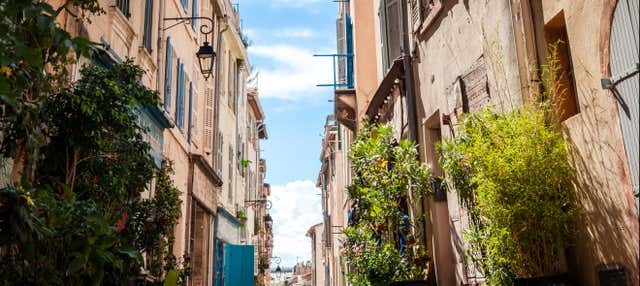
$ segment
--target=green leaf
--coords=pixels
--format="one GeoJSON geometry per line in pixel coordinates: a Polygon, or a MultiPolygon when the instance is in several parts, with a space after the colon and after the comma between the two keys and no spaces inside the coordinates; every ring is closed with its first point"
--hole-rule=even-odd
{"type": "Polygon", "coordinates": [[[171,269],[167,274],[164,281],[163,286],[176,286],[178,282],[179,275],[179,271],[175,269],[171,269]]]}

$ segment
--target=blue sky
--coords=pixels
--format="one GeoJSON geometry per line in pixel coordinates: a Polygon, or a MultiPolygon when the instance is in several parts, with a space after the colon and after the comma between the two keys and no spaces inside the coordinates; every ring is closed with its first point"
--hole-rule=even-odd
{"type": "Polygon", "coordinates": [[[325,117],[333,111],[331,89],[314,87],[319,83],[328,83],[332,78],[332,62],[326,58],[314,58],[313,54],[335,52],[335,21],[337,14],[336,4],[330,0],[231,0],[239,4],[244,33],[248,35],[252,43],[249,49],[249,56],[253,71],[259,73],[258,87],[262,104],[265,110],[269,139],[262,142],[263,156],[267,161],[267,183],[271,183],[273,207],[271,213],[274,219],[274,256],[282,257],[282,266],[289,266],[300,260],[310,260],[310,239],[305,236],[309,227],[321,221],[320,191],[314,187],[320,166],[319,155],[325,117]]]}

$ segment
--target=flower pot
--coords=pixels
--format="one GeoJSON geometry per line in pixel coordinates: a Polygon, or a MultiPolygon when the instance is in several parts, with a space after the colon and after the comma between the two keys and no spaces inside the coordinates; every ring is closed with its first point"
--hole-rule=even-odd
{"type": "Polygon", "coordinates": [[[400,281],[389,284],[389,286],[425,286],[429,285],[427,281],[425,280],[413,280],[409,281],[400,281]]]}
{"type": "Polygon", "coordinates": [[[525,278],[516,278],[515,281],[514,286],[570,286],[573,284],[569,283],[569,278],[567,272],[562,274],[551,275],[545,276],[525,278]]]}

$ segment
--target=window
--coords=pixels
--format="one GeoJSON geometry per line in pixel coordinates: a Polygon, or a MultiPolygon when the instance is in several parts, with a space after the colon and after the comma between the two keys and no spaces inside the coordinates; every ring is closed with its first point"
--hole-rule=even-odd
{"type": "Polygon", "coordinates": [[[419,31],[423,22],[428,16],[432,11],[432,10],[436,8],[436,3],[434,3],[434,0],[410,0],[411,14],[411,19],[413,31],[419,31]]]}
{"type": "Polygon", "coordinates": [[[237,160],[237,167],[238,171],[242,173],[242,174],[244,177],[242,165],[242,160],[244,160],[243,155],[243,149],[242,136],[241,138],[239,134],[236,139],[237,160]]]}
{"type": "Polygon", "coordinates": [[[185,105],[186,75],[186,71],[182,62],[178,58],[177,70],[178,68],[177,85],[177,94],[175,116],[175,122],[180,131],[184,132],[185,123],[184,120],[185,105]]]}
{"type": "Polygon", "coordinates": [[[181,0],[181,3],[185,12],[187,12],[189,7],[188,8],[188,4],[189,0],[181,0]]]}
{"type": "MultiPolygon", "coordinates": [[[[197,0],[193,0],[192,3],[192,17],[198,17],[198,4],[197,0]]],[[[194,30],[197,31],[197,22],[199,22],[195,19],[194,18],[191,22],[191,25],[194,30]]]]}
{"type": "MultiPolygon", "coordinates": [[[[345,54],[346,52],[345,19],[342,15],[336,20],[337,54],[345,54]]],[[[337,65],[338,72],[338,76],[337,74],[339,84],[346,84],[346,63],[347,57],[338,57],[337,65]]]]}
{"type": "Polygon", "coordinates": [[[116,3],[117,8],[128,18],[131,16],[130,11],[130,0],[117,0],[116,3]]]}
{"type": "Polygon", "coordinates": [[[189,103],[188,126],[188,142],[192,142],[193,138],[196,133],[195,127],[197,126],[197,120],[195,112],[194,105],[196,105],[197,101],[196,94],[193,89],[193,82],[189,82],[189,103]]]}
{"type": "Polygon", "coordinates": [[[544,28],[546,44],[551,45],[557,45],[557,59],[559,62],[559,73],[558,83],[560,92],[553,97],[557,118],[561,122],[579,113],[579,105],[576,93],[574,74],[571,58],[569,39],[568,40],[565,19],[562,11],[547,23],[544,28]]]}
{"type": "Polygon", "coordinates": [[[145,3],[144,26],[143,37],[142,42],[143,40],[143,46],[147,52],[152,53],[152,42],[151,38],[152,36],[153,14],[153,0],[146,0],[145,3]]]}
{"type": "Polygon", "coordinates": [[[214,138],[213,129],[214,104],[213,92],[210,88],[207,88],[205,102],[204,127],[204,146],[205,152],[212,153],[213,145],[213,136],[214,138]]]}
{"type": "Polygon", "coordinates": [[[231,54],[229,52],[228,71],[228,104],[229,108],[233,110],[234,114],[236,111],[236,91],[235,87],[236,71],[236,65],[235,60],[231,54]]]}
{"type": "Polygon", "coordinates": [[[167,112],[171,111],[172,91],[173,69],[173,48],[171,38],[167,38],[166,49],[165,72],[165,79],[164,86],[165,84],[164,93],[164,107],[167,112]]]}
{"type": "Polygon", "coordinates": [[[234,152],[233,148],[230,143],[229,150],[229,154],[228,175],[228,199],[231,203],[233,200],[233,187],[232,189],[233,181],[232,183],[233,176],[234,156],[234,152]]]}
{"type": "Polygon", "coordinates": [[[400,4],[400,0],[381,0],[379,10],[378,12],[380,21],[382,54],[383,68],[386,71],[392,65],[393,61],[401,56],[401,48],[402,42],[400,24],[400,17],[401,13],[400,4]]]}
{"type": "Polygon", "coordinates": [[[222,172],[223,152],[223,148],[224,138],[222,133],[218,131],[216,143],[215,149],[216,147],[216,158],[215,167],[219,174],[220,173],[222,172]]]}

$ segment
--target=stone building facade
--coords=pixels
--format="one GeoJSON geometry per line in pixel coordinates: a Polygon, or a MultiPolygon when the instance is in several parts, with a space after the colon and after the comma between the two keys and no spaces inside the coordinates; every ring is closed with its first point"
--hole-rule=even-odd
{"type": "MultiPolygon", "coordinates": [[[[616,0],[544,1],[517,0],[493,1],[407,0],[405,14],[400,0],[371,0],[340,3],[339,18],[348,12],[352,31],[354,86],[338,87],[335,93],[335,114],[337,121],[355,132],[365,117],[378,122],[392,122],[397,131],[396,138],[407,138],[410,124],[417,124],[420,160],[431,165],[436,176],[443,176],[435,146],[440,140],[454,136],[452,128],[464,112],[471,112],[486,106],[505,112],[526,104],[540,88],[539,70],[546,62],[548,45],[559,40],[564,43],[559,52],[562,78],[568,89],[558,109],[565,136],[573,145],[571,161],[577,172],[576,186],[580,204],[584,211],[577,224],[575,244],[566,251],[566,267],[571,280],[580,285],[604,285],[617,279],[628,285],[637,285],[639,273],[638,176],[638,6],[637,1],[616,0]],[[407,23],[409,43],[405,52],[411,59],[411,70],[405,72],[402,30],[402,21],[407,23]],[[407,97],[415,96],[416,122],[409,122],[407,97]],[[412,73],[413,94],[407,95],[408,73],[412,73]]],[[[459,203],[455,192],[437,189],[435,195],[423,202],[423,207],[412,215],[424,218],[425,244],[432,257],[431,274],[439,285],[471,285],[484,283],[483,271],[466,262],[465,251],[468,246],[463,234],[469,226],[467,212],[459,203]]],[[[350,169],[347,162],[336,169],[350,169]]]]}
{"type": "MultiPolygon", "coordinates": [[[[176,0],[158,1],[98,0],[105,13],[91,18],[91,22],[76,21],[71,17],[62,17],[60,24],[73,35],[81,35],[103,46],[95,59],[83,59],[73,69],[76,78],[81,65],[132,60],[143,68],[145,74],[141,80],[144,85],[158,92],[162,105],[141,108],[141,122],[151,130],[145,135],[152,147],[151,151],[159,166],[164,157],[172,162],[175,173],[172,177],[174,184],[182,193],[182,214],[176,227],[173,253],[178,257],[189,256],[192,274],[188,279],[188,285],[238,285],[233,274],[234,265],[224,257],[232,252],[242,253],[244,259],[249,260],[251,282],[258,274],[258,265],[253,261],[258,255],[258,246],[265,237],[258,236],[268,226],[264,223],[266,199],[263,188],[266,165],[260,154],[260,141],[266,138],[265,115],[260,106],[258,91],[247,89],[248,79],[251,73],[245,46],[241,38],[239,10],[228,0],[176,0]],[[205,43],[213,47],[216,55],[211,76],[203,74],[196,54],[205,43]]],[[[65,1],[50,0],[55,7],[65,1]]]]}
{"type": "Polygon", "coordinates": [[[329,267],[327,260],[325,244],[326,234],[324,228],[324,223],[318,223],[318,224],[311,226],[305,235],[311,239],[311,286],[326,286],[331,282],[327,279],[329,267]]]}

